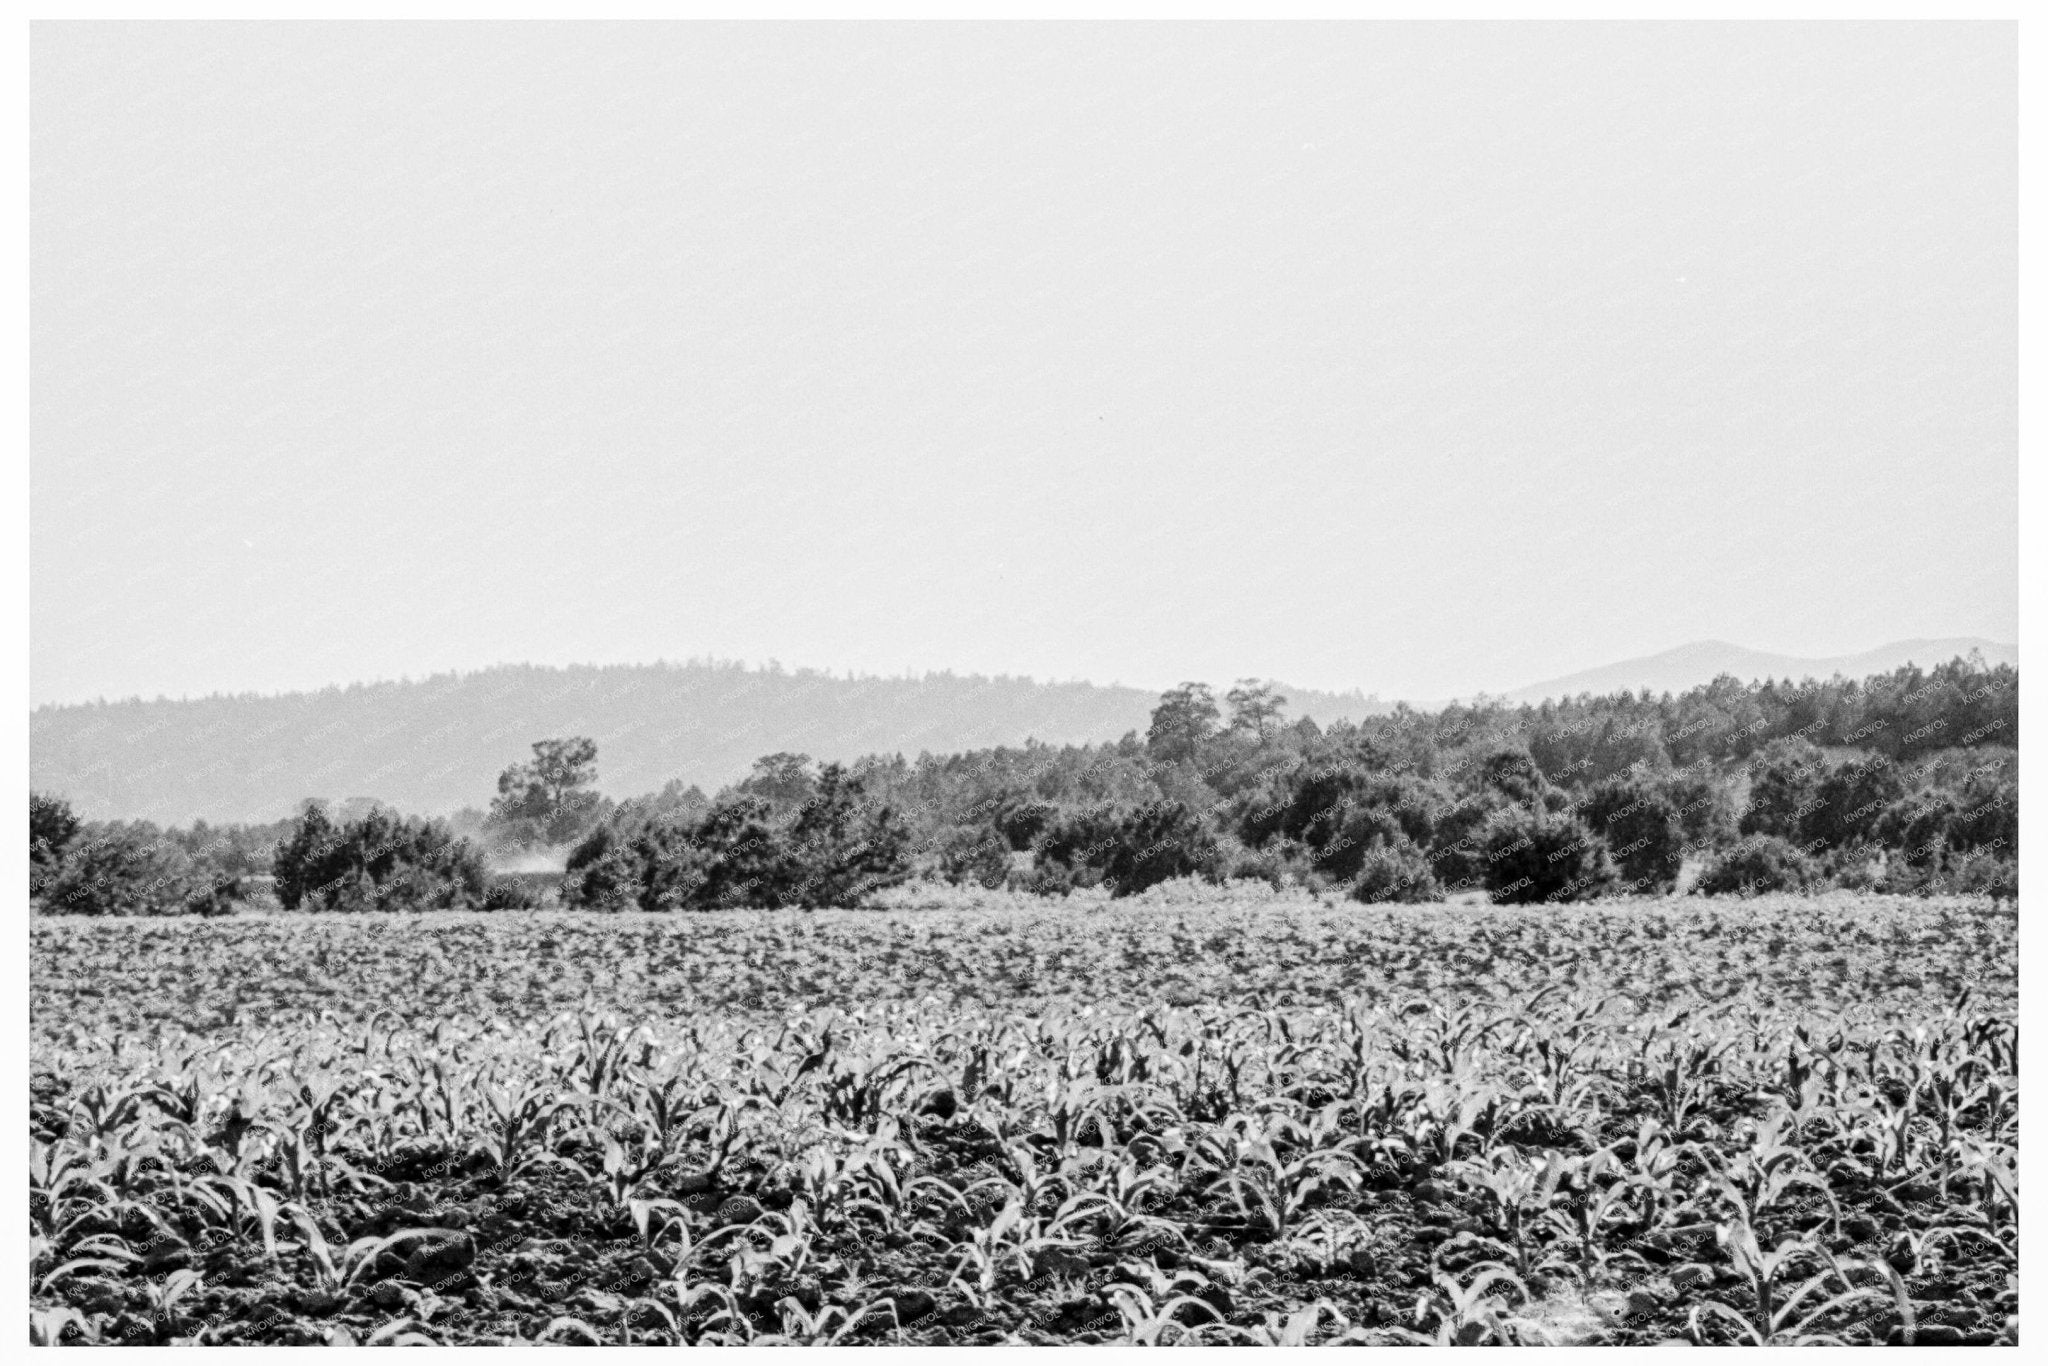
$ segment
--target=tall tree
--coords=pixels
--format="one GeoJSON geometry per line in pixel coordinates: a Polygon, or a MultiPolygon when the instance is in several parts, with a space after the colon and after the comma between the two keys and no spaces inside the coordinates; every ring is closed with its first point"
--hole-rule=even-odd
{"type": "Polygon", "coordinates": [[[818,779],[812,774],[810,756],[799,753],[779,752],[756,759],[750,776],[738,784],[737,790],[745,795],[759,798],[779,807],[800,806],[812,800],[818,794],[818,779]]]}
{"type": "Polygon", "coordinates": [[[69,804],[60,797],[32,792],[30,800],[30,858],[32,891],[62,862],[64,851],[78,833],[81,824],[69,804]]]}
{"type": "Polygon", "coordinates": [[[532,744],[534,758],[530,763],[510,765],[498,778],[498,797],[491,808],[491,823],[525,840],[557,844],[579,837],[598,815],[602,799],[589,787],[596,781],[596,743],[587,737],[539,740],[532,744]]]}
{"type": "Polygon", "coordinates": [[[1226,695],[1226,701],[1231,709],[1231,729],[1249,732],[1261,741],[1266,740],[1277,725],[1288,700],[1269,684],[1256,679],[1241,679],[1226,695]]]}
{"type": "Polygon", "coordinates": [[[1220,713],[1208,684],[1187,682],[1162,694],[1159,705],[1153,710],[1146,742],[1147,750],[1155,758],[1170,761],[1195,759],[1204,743],[1216,733],[1220,720],[1220,713]]]}

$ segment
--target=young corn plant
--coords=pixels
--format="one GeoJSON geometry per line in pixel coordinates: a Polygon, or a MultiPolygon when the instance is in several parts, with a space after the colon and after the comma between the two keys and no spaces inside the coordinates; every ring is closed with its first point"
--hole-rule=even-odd
{"type": "Polygon", "coordinates": [[[1562,1242],[1577,1246],[1581,1275],[1588,1279],[1600,1278],[1622,1263],[1632,1264],[1638,1271],[1647,1272],[1649,1264],[1631,1247],[1613,1247],[1613,1226],[1629,1217],[1630,1201],[1638,1192],[1622,1172],[1611,1151],[1602,1150],[1568,1164],[1565,1197],[1544,1206],[1540,1214],[1541,1223],[1562,1242]],[[1603,1176],[1615,1177],[1604,1186],[1599,1183],[1603,1176]]]}
{"type": "Polygon", "coordinates": [[[151,1311],[150,1318],[152,1334],[159,1341],[177,1335],[181,1321],[180,1306],[199,1291],[203,1283],[199,1273],[190,1269],[181,1269],[172,1272],[160,1281],[149,1286],[151,1311]]]}
{"type": "Polygon", "coordinates": [[[1229,1193],[1240,1215],[1273,1237],[1283,1239],[1300,1215],[1325,1191],[1334,1188],[1356,1191],[1363,1183],[1364,1172],[1355,1158],[1343,1151],[1309,1152],[1290,1161],[1283,1158],[1269,1140],[1212,1134],[1192,1147],[1189,1159],[1214,1173],[1206,1189],[1229,1193]]]}
{"type": "Polygon", "coordinates": [[[1436,1275],[1433,1292],[1425,1292],[1417,1301],[1412,1318],[1418,1329],[1426,1329],[1434,1321],[1435,1333],[1396,1328],[1382,1330],[1401,1341],[1431,1346],[1519,1345],[1523,1340],[1522,1324],[1512,1312],[1516,1305],[1532,1299],[1526,1284],[1510,1268],[1498,1263],[1483,1263],[1471,1269],[1472,1279],[1462,1285],[1451,1275],[1440,1272],[1436,1275]],[[1496,1285],[1514,1292],[1519,1298],[1513,1302],[1495,1290],[1496,1285]]]}
{"type": "Polygon", "coordinates": [[[1840,1224],[1839,1204],[1824,1178],[1814,1171],[1806,1152],[1783,1141],[1786,1114],[1781,1108],[1760,1123],[1749,1147],[1725,1162],[1708,1183],[1707,1192],[1732,1209],[1743,1227],[1757,1230],[1773,1220],[1773,1211],[1796,1190],[1808,1190],[1829,1208],[1835,1228],[1840,1224]]]}
{"type": "Polygon", "coordinates": [[[783,1297],[776,1306],[782,1332],[751,1339],[755,1345],[839,1346],[871,1324],[884,1319],[893,1325],[897,1323],[893,1301],[886,1298],[873,1300],[854,1310],[838,1304],[822,1304],[814,1315],[793,1297],[783,1297]]]}
{"type": "Polygon", "coordinates": [[[994,1289],[1006,1266],[1021,1274],[1027,1273],[1033,1262],[1032,1252],[1028,1250],[1030,1234],[1022,1206],[1013,1198],[1004,1205],[987,1228],[970,1228],[967,1239],[956,1244],[959,1260],[949,1278],[961,1280],[985,1297],[994,1289]]]}
{"type": "Polygon", "coordinates": [[[1180,1287],[1206,1288],[1206,1278],[1195,1272],[1182,1272],[1170,1276],[1146,1265],[1152,1284],[1144,1286],[1118,1282],[1107,1289],[1123,1320],[1125,1341],[1141,1346],[1194,1345],[1227,1325],[1212,1305],[1180,1287]],[[1181,1320],[1182,1313],[1195,1317],[1192,1324],[1181,1320]]]}
{"type": "Polygon", "coordinates": [[[473,1148],[487,1158],[501,1181],[519,1175],[526,1168],[532,1149],[545,1145],[552,1122],[570,1103],[543,1086],[533,1085],[516,1094],[507,1087],[494,1083],[479,1088],[485,1125],[473,1148]]]}
{"type": "Polygon", "coordinates": [[[1512,1254],[1516,1277],[1526,1284],[1545,1260],[1537,1255],[1540,1248],[1536,1237],[1567,1169],[1567,1160],[1556,1150],[1548,1150],[1540,1164],[1515,1150],[1496,1150],[1480,1161],[1460,1161],[1450,1168],[1461,1181],[1480,1195],[1483,1215],[1495,1231],[1494,1238],[1464,1234],[1460,1238],[1493,1243],[1512,1254]]]}
{"type": "Polygon", "coordinates": [[[1885,1294],[1874,1287],[1853,1285],[1841,1264],[1820,1243],[1788,1238],[1767,1252],[1760,1247],[1754,1229],[1740,1215],[1717,1230],[1717,1240],[1746,1284],[1751,1303],[1741,1309],[1717,1300],[1707,1300],[1688,1311],[1687,1339],[1698,1346],[1714,1340],[1710,1328],[1717,1325],[1732,1332],[1736,1342],[1758,1346],[1843,1345],[1839,1334],[1818,1330],[1829,1316],[1846,1307],[1885,1294]],[[1796,1264],[1820,1262],[1823,1269],[1794,1285],[1789,1284],[1796,1264]],[[1816,1296],[1826,1296],[1830,1282],[1841,1287],[1838,1293],[1816,1301],[1816,1296]]]}
{"type": "Polygon", "coordinates": [[[365,1237],[338,1251],[329,1242],[310,1212],[297,1204],[286,1206],[286,1215],[298,1229],[308,1259],[313,1269],[315,1289],[323,1295],[339,1298],[375,1259],[374,1252],[379,1240],[373,1237],[365,1237]]]}
{"type": "MultiPolygon", "coordinates": [[[[73,1255],[42,1274],[34,1283],[37,1294],[48,1294],[59,1284],[72,1275],[86,1271],[119,1272],[142,1260],[117,1234],[96,1234],[81,1240],[72,1250],[73,1255]]],[[[46,1242],[40,1249],[32,1245],[31,1256],[32,1267],[37,1260],[49,1260],[46,1242]]]]}
{"type": "MultiPolygon", "coordinates": [[[[1325,1301],[1318,1300],[1283,1317],[1276,1313],[1267,1313],[1263,1323],[1255,1326],[1228,1325],[1220,1328],[1217,1338],[1255,1346],[1304,1347],[1313,1345],[1368,1344],[1375,1341],[1372,1332],[1354,1326],[1342,1312],[1325,1301]],[[1322,1321],[1330,1320],[1330,1328],[1322,1331],[1322,1321]],[[1318,1338],[1319,1329],[1325,1335],[1318,1338]]],[[[1402,1341],[1407,1337],[1394,1330],[1402,1341]]]]}

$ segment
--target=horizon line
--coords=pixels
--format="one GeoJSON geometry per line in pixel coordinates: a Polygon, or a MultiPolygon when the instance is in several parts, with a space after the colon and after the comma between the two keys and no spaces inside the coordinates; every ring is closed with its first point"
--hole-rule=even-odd
{"type": "MultiPolygon", "coordinates": [[[[197,695],[142,694],[35,703],[30,713],[70,708],[191,703],[213,701],[269,701],[364,689],[403,687],[519,669],[560,673],[581,670],[724,670],[785,677],[817,676],[848,682],[918,682],[938,677],[1054,688],[1078,688],[1163,694],[1164,690],[1113,680],[1104,684],[1087,679],[927,668],[920,671],[907,667],[898,675],[807,665],[786,665],[774,655],[758,662],[708,655],[623,662],[574,661],[558,664],[506,660],[469,668],[458,667],[422,674],[354,680],[273,691],[214,691],[197,695]]],[[[1653,661],[1690,649],[1715,647],[1777,657],[1793,664],[1829,664],[1896,647],[1950,641],[1972,641],[2017,653],[2017,643],[1976,636],[1902,638],[1844,654],[1800,656],[1764,650],[1717,638],[1696,639],[1650,653],[1590,666],[1499,692],[1481,689],[1444,698],[1384,698],[1357,685],[1342,689],[1310,686],[1266,676],[1258,681],[1298,691],[1392,707],[1403,704],[1416,709],[1436,709],[1488,699],[1500,701],[1587,673],[1653,661]]],[[[1625,688],[1618,691],[1639,692],[1644,688],[1625,688]]]]}

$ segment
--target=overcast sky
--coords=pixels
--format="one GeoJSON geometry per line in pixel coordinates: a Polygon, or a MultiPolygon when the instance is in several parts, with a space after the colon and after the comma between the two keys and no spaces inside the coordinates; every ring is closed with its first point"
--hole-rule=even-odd
{"type": "Polygon", "coordinates": [[[37,26],[32,37],[32,701],[296,688],[490,665],[722,657],[884,673],[940,668],[1162,686],[1251,675],[1414,698],[1501,689],[1709,636],[1798,655],[1842,654],[1915,635],[2016,638],[2016,54],[2012,25],[1768,26],[665,27],[37,26]]]}

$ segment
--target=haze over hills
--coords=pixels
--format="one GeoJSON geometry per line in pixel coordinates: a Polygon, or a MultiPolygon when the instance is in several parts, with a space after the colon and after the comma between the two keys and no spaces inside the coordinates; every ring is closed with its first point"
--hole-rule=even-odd
{"type": "MultiPolygon", "coordinates": [[[[658,790],[674,778],[712,791],[747,772],[755,758],[781,750],[846,761],[869,753],[946,753],[1005,744],[1103,742],[1146,729],[1158,693],[1140,688],[933,673],[915,678],[850,677],[818,671],[696,663],[554,668],[520,665],[300,693],[45,706],[30,713],[31,786],[65,796],[87,818],[149,819],[164,824],[278,820],[305,798],[375,797],[417,814],[443,814],[489,804],[500,771],[529,757],[532,740],[586,734],[599,744],[599,788],[620,798],[658,790]]],[[[1977,639],[1901,642],[1837,659],[1795,659],[1708,641],[1520,689],[1508,701],[1627,690],[1682,691],[1726,672],[1741,678],[1865,676],[1914,660],[1926,667],[1978,648],[1989,663],[2017,663],[2015,647],[1977,639]]],[[[1378,697],[1292,688],[1283,684],[1289,718],[1308,716],[1325,725],[1388,711],[1378,697]]]]}
{"type": "MultiPolygon", "coordinates": [[[[583,734],[597,741],[600,790],[619,798],[656,791],[674,778],[713,791],[748,772],[755,758],[781,750],[846,761],[871,753],[945,753],[1032,740],[1055,744],[1109,741],[1147,728],[1158,693],[1138,688],[931,673],[918,678],[845,677],[824,672],[695,662],[626,666],[503,666],[478,672],[288,694],[45,706],[30,713],[31,786],[65,796],[83,816],[174,823],[273,820],[291,813],[302,798],[377,797],[407,811],[436,815],[489,804],[500,771],[529,757],[534,739],[583,734]]],[[[1308,715],[1323,723],[1387,710],[1375,697],[1284,688],[1290,717],[1308,715]]]]}
{"type": "Polygon", "coordinates": [[[1681,692],[1727,673],[1743,681],[1825,679],[1838,675],[1852,679],[1890,672],[1913,662],[1926,669],[1978,649],[1988,665],[2018,664],[2018,647],[1980,638],[1898,641],[1850,656],[1806,658],[1757,651],[1720,641],[1698,641],[1662,653],[1624,661],[1534,684],[1505,694],[1505,700],[1515,703],[1647,689],[1654,694],[1681,692]]]}

